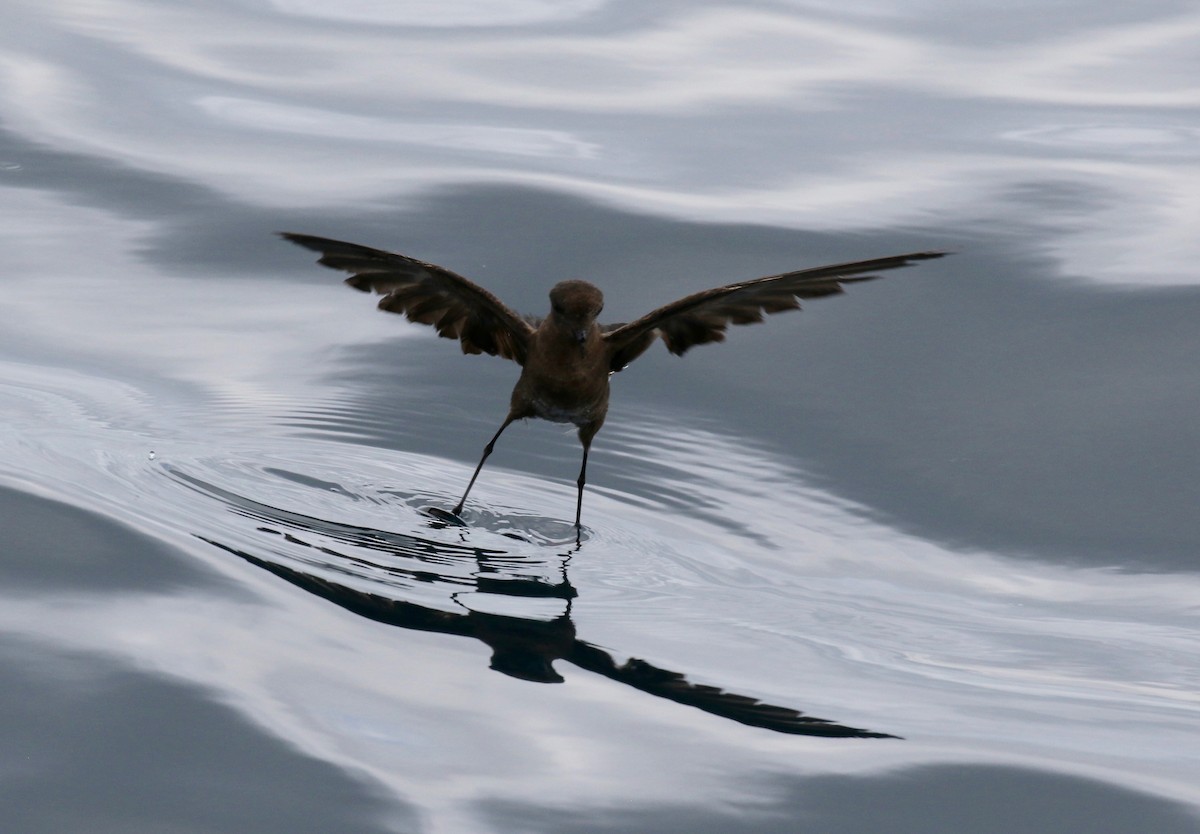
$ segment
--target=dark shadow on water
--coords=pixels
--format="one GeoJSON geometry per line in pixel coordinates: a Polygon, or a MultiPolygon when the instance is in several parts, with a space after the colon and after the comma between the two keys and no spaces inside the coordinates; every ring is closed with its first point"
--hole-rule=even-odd
{"type": "Polygon", "coordinates": [[[228,580],[203,570],[157,540],[100,513],[5,486],[0,486],[0,528],[3,532],[3,543],[0,547],[0,587],[30,596],[67,592],[110,593],[146,593],[188,589],[202,589],[227,595],[236,592],[228,580]]]}
{"type": "Polygon", "coordinates": [[[333,522],[265,505],[170,468],[167,472],[181,483],[223,503],[231,512],[253,521],[262,541],[251,546],[230,544],[208,534],[195,536],[348,611],[379,623],[408,629],[475,638],[492,649],[490,668],[510,676],[537,683],[563,682],[553,663],[561,660],[646,693],[747,725],[789,734],[841,738],[893,738],[897,736],[842,725],[711,686],[690,682],[683,673],[664,669],[636,657],[620,662],[610,652],[577,638],[570,602],[578,595],[566,573],[575,548],[555,555],[551,564],[497,550],[333,522]],[[549,617],[492,613],[469,608],[461,599],[469,595],[486,595],[494,600],[538,599],[561,602],[560,612],[549,617]],[[368,555],[349,554],[350,547],[368,555]]]}

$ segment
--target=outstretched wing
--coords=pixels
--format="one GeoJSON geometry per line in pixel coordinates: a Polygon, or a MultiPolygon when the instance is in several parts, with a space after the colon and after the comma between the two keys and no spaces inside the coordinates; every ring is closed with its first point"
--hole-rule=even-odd
{"type": "Polygon", "coordinates": [[[402,255],[345,242],[307,235],[283,232],[281,237],[322,254],[317,263],[352,274],[345,283],[361,291],[372,291],[384,296],[377,306],[385,311],[403,314],[412,322],[432,325],[442,337],[459,339],[464,353],[498,355],[524,365],[533,327],[486,290],[450,270],[402,255]]]}
{"type": "Polygon", "coordinates": [[[661,336],[671,354],[681,355],[695,345],[724,340],[727,326],[762,322],[767,314],[800,308],[799,299],[808,299],[843,293],[842,284],[871,280],[880,277],[869,273],[903,267],[917,261],[942,257],[946,252],[929,251],[800,270],[733,284],[696,293],[659,308],[632,322],[610,328],[603,337],[609,346],[612,371],[619,371],[648,348],[657,336],[661,336]]]}

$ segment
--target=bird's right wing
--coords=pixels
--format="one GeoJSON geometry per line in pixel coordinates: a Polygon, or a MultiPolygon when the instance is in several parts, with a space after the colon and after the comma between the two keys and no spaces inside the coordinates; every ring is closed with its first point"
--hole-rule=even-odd
{"type": "Polygon", "coordinates": [[[464,353],[498,355],[524,365],[534,327],[484,288],[447,269],[406,256],[346,242],[295,233],[279,233],[283,238],[322,254],[317,263],[352,274],[345,283],[362,291],[372,291],[384,296],[377,306],[384,311],[404,314],[410,321],[433,326],[442,337],[459,339],[464,353]]]}

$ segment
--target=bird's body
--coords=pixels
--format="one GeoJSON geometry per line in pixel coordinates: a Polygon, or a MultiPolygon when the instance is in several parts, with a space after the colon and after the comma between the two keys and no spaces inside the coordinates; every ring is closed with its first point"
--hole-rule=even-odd
{"type": "MultiPolygon", "coordinates": [[[[517,418],[536,417],[553,422],[572,423],[578,427],[595,423],[597,428],[603,423],[608,407],[610,373],[602,351],[594,350],[595,344],[581,345],[558,338],[556,334],[539,332],[535,337],[534,349],[512,392],[511,408],[517,418]]],[[[598,332],[588,341],[599,342],[598,332]]]]}
{"type": "MultiPolygon", "coordinates": [[[[519,417],[536,417],[555,422],[570,422],[581,428],[594,423],[597,430],[604,420],[608,403],[611,358],[601,331],[589,306],[580,303],[581,311],[576,318],[568,319],[567,308],[552,309],[550,316],[540,322],[530,338],[530,350],[512,395],[511,409],[519,417]]],[[[579,280],[556,285],[568,302],[577,299],[602,306],[602,297],[595,287],[579,280]]]]}
{"type": "Polygon", "coordinates": [[[657,309],[628,324],[601,326],[596,320],[604,306],[601,291],[586,281],[568,280],[555,285],[550,292],[551,313],[542,320],[518,316],[485,289],[444,268],[398,254],[314,236],[282,233],[287,240],[321,253],[320,264],[352,273],[346,282],[357,289],[381,294],[380,309],[405,315],[409,320],[434,326],[442,337],[459,339],[464,353],[487,353],[512,359],[522,366],[506,418],[488,445],[454,513],[461,513],[465,500],[502,431],[515,420],[533,417],[577,426],[584,456],[577,484],[576,528],[579,524],[589,445],[604,422],[608,408],[610,375],[623,369],[661,337],[670,352],[680,355],[696,344],[723,340],[727,325],[762,322],[765,314],[800,308],[798,300],[842,293],[842,284],[878,278],[870,273],[906,266],[915,261],[941,257],[944,252],[921,252],[784,273],[699,292],[657,309]]]}

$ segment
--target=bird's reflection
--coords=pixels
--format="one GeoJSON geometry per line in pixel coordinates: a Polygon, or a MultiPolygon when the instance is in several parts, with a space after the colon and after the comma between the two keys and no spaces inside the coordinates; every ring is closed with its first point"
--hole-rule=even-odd
{"type": "Polygon", "coordinates": [[[788,734],[849,738],[896,738],[887,734],[846,726],[714,687],[690,682],[682,673],[664,669],[634,657],[620,663],[610,652],[578,639],[571,615],[571,602],[578,594],[566,576],[571,553],[556,556],[551,566],[498,551],[332,522],[263,505],[175,470],[170,474],[194,489],[221,500],[232,512],[254,521],[263,540],[254,550],[198,534],[203,540],[351,612],[377,622],[398,627],[475,638],[490,646],[492,669],[523,680],[542,683],[563,682],[553,663],[562,660],[638,690],[744,724],[788,734]],[[473,609],[469,600],[481,597],[504,600],[523,614],[503,614],[473,609]],[[522,600],[551,601],[559,610],[548,617],[526,615],[522,600]]]}

